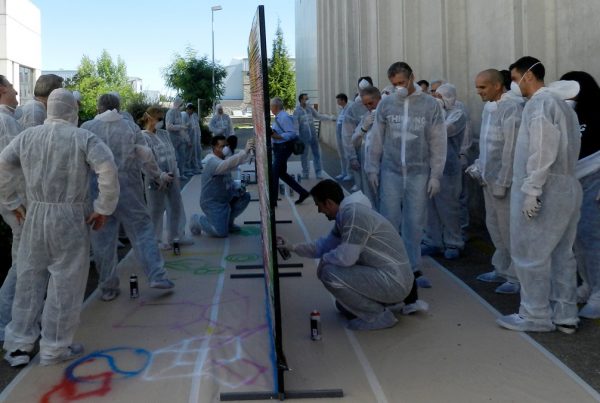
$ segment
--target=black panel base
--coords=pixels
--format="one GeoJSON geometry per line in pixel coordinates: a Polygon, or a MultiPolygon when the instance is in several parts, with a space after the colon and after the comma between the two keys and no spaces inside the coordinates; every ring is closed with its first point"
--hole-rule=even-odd
{"type": "Polygon", "coordinates": [[[342,398],[344,395],[342,389],[325,389],[321,390],[308,390],[290,391],[280,394],[272,392],[250,392],[220,393],[220,401],[229,401],[260,400],[272,400],[276,399],[282,401],[286,399],[298,399],[321,398],[342,398]]]}
{"type": "MultiPolygon", "coordinates": [[[[230,277],[231,279],[250,278],[264,278],[264,273],[244,273],[242,274],[231,274],[230,277]]],[[[278,277],[301,277],[303,273],[299,272],[280,272],[278,277]]]]}

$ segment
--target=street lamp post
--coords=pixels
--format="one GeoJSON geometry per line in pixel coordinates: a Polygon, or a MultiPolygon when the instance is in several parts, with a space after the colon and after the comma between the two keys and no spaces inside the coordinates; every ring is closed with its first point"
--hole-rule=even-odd
{"type": "Polygon", "coordinates": [[[218,5],[211,7],[211,18],[212,40],[212,85],[213,95],[215,96],[215,100],[216,100],[215,79],[215,71],[214,50],[214,12],[222,10],[222,6],[218,5]]]}

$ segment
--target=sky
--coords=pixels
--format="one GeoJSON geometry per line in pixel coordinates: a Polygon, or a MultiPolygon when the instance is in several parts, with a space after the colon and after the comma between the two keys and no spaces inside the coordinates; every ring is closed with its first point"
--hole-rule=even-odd
{"type": "Polygon", "coordinates": [[[233,58],[247,57],[247,45],[249,32],[258,5],[264,5],[267,48],[270,53],[278,19],[280,20],[286,46],[291,57],[295,55],[295,37],[294,0],[214,0],[168,1],[146,0],[30,0],[40,9],[42,30],[42,70],[76,70],[84,54],[96,61],[104,48],[115,59],[119,56],[125,61],[128,75],[143,78],[143,90],[158,90],[168,95],[173,93],[165,87],[161,71],[171,63],[175,54],[184,54],[187,47],[191,47],[201,56],[205,55],[212,60],[211,31],[211,6],[222,5],[222,10],[214,12],[215,62],[227,67],[233,58]]]}

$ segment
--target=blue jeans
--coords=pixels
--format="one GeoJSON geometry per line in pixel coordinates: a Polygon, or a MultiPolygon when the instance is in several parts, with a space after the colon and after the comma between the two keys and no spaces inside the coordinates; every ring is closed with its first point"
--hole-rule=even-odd
{"type": "Polygon", "coordinates": [[[295,179],[287,173],[287,161],[292,154],[293,146],[293,142],[289,141],[284,143],[275,143],[272,148],[273,152],[273,161],[272,178],[270,196],[270,201],[272,205],[275,205],[277,200],[279,179],[280,179],[289,186],[301,196],[304,196],[309,193],[301,185],[297,183],[295,179]]]}
{"type": "Polygon", "coordinates": [[[600,171],[599,171],[580,179],[583,190],[583,202],[581,208],[581,217],[577,229],[577,236],[575,244],[575,249],[579,274],[589,286],[592,294],[600,294],[600,202],[595,200],[600,190],[600,171]]]}
{"type": "Polygon", "coordinates": [[[233,226],[235,218],[241,214],[246,208],[250,201],[250,194],[245,192],[242,196],[233,198],[228,204],[216,203],[207,202],[200,206],[206,215],[202,215],[199,219],[199,223],[203,232],[214,237],[228,237],[229,229],[233,226]]]}
{"type": "Polygon", "coordinates": [[[404,242],[409,260],[413,271],[419,271],[421,263],[421,250],[420,245],[423,235],[423,228],[426,220],[427,208],[427,194],[426,190],[428,179],[428,174],[421,174],[408,176],[405,181],[403,176],[386,169],[381,171],[379,189],[379,199],[380,213],[390,221],[399,232],[404,242]]]}
{"type": "Polygon", "coordinates": [[[303,173],[304,175],[308,175],[310,166],[309,167],[308,157],[309,147],[312,152],[313,158],[313,164],[316,175],[320,175],[322,169],[321,164],[321,158],[320,153],[319,142],[317,136],[312,132],[310,138],[301,138],[301,140],[305,145],[305,149],[301,157],[301,162],[303,173]]]}

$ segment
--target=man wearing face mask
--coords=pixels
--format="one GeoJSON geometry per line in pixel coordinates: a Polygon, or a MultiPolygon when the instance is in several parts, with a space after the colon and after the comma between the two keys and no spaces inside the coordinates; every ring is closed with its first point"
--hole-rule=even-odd
{"type": "Polygon", "coordinates": [[[427,209],[427,199],[436,195],[440,189],[440,183],[446,159],[447,137],[442,109],[434,98],[422,92],[420,88],[414,86],[414,76],[409,64],[397,61],[388,68],[388,78],[396,88],[395,92],[381,100],[378,106],[370,136],[370,148],[367,154],[365,168],[372,186],[379,191],[380,213],[391,221],[401,233],[418,285],[424,287],[431,286],[430,282],[421,273],[421,252],[420,248],[427,209]]]}
{"type": "Polygon", "coordinates": [[[350,170],[348,158],[345,152],[342,137],[343,123],[346,112],[351,104],[348,100],[347,94],[341,93],[336,96],[336,100],[339,110],[336,126],[336,138],[341,167],[341,174],[334,178],[339,181],[349,181],[353,178],[350,174],[350,170]]]}
{"type": "Polygon", "coordinates": [[[293,116],[298,125],[299,136],[299,140],[305,144],[305,148],[301,158],[301,162],[303,173],[303,179],[309,179],[309,171],[308,152],[310,147],[313,157],[313,162],[316,178],[321,180],[321,160],[319,142],[316,132],[315,124],[314,120],[328,120],[335,121],[335,117],[328,115],[318,113],[308,102],[309,99],[307,94],[303,93],[298,96],[298,104],[294,111],[293,116]]]}
{"type": "Polygon", "coordinates": [[[510,200],[513,172],[514,151],[523,108],[522,97],[516,97],[505,91],[504,78],[498,70],[490,69],[479,73],[475,80],[477,92],[485,103],[482,115],[482,121],[480,133],[480,154],[478,159],[467,169],[467,173],[483,185],[486,216],[486,225],[495,249],[492,259],[493,271],[479,275],[477,279],[484,282],[501,283],[494,292],[502,294],[513,294],[519,292],[519,282],[511,259],[509,222],[510,218],[510,200]]]}
{"type": "Polygon", "coordinates": [[[582,189],[574,174],[580,147],[579,123],[575,112],[557,95],[544,85],[545,69],[539,60],[526,55],[510,66],[512,91],[529,99],[524,108],[516,145],[513,169],[513,184],[510,203],[510,232],[511,252],[516,272],[521,284],[521,300],[519,313],[501,317],[496,322],[501,326],[510,330],[547,332],[557,329],[565,333],[575,333],[578,322],[578,310],[576,302],[576,265],[573,248],[582,199],[582,189]]]}
{"type": "MultiPolygon", "coordinates": [[[[342,139],[344,146],[344,150],[348,159],[354,181],[354,186],[350,189],[352,193],[361,189],[361,180],[360,165],[355,163],[353,166],[350,162],[351,158],[356,152],[352,143],[352,137],[362,118],[368,111],[362,102],[360,95],[357,95],[345,114],[342,126],[342,139]]],[[[358,87],[359,91],[367,88],[373,86],[373,82],[370,76],[365,76],[358,79],[358,87]]]]}
{"type": "Polygon", "coordinates": [[[177,164],[179,172],[179,176],[181,180],[185,180],[189,179],[185,175],[185,167],[187,150],[191,145],[188,133],[188,126],[183,122],[179,108],[181,107],[183,100],[178,96],[174,99],[172,108],[169,109],[166,114],[165,119],[166,128],[169,133],[171,141],[176,152],[177,164]]]}
{"type": "Polygon", "coordinates": [[[462,173],[460,159],[460,149],[466,129],[467,119],[462,110],[456,106],[456,88],[451,84],[443,84],[437,89],[435,97],[442,101],[443,108],[445,112],[445,124],[447,135],[447,151],[440,192],[428,201],[428,217],[425,238],[422,245],[421,254],[430,255],[442,250],[446,259],[457,259],[464,247],[464,243],[461,232],[460,213],[460,197],[462,185],[462,173]]]}
{"type": "Polygon", "coordinates": [[[368,111],[361,119],[360,123],[356,128],[352,138],[352,143],[355,149],[355,153],[351,157],[350,164],[360,166],[361,182],[361,189],[364,194],[369,200],[374,209],[378,209],[379,202],[378,201],[377,189],[373,189],[371,184],[369,183],[367,175],[364,169],[365,161],[367,150],[370,146],[370,133],[375,115],[375,111],[381,99],[381,94],[378,88],[372,86],[364,89],[360,92],[361,101],[368,111]]]}

